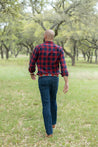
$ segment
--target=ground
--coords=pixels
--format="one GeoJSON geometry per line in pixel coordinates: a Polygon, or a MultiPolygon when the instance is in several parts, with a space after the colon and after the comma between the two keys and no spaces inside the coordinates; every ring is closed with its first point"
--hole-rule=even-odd
{"type": "Polygon", "coordinates": [[[62,77],[60,76],[59,84],[59,88],[57,97],[58,109],[58,119],[56,127],[54,130],[54,134],[52,138],[45,137],[45,131],[43,121],[42,112],[41,114],[42,108],[41,101],[38,86],[38,82],[31,80],[28,70],[28,57],[20,57],[16,59],[12,58],[7,61],[5,60],[0,60],[0,146],[3,147],[96,147],[98,146],[97,142],[98,138],[97,139],[98,133],[97,131],[98,127],[98,69],[98,65],[93,64],[89,64],[82,61],[76,62],[76,66],[72,67],[69,59],[66,59],[69,72],[69,92],[64,95],[63,91],[64,81],[62,77]]]}

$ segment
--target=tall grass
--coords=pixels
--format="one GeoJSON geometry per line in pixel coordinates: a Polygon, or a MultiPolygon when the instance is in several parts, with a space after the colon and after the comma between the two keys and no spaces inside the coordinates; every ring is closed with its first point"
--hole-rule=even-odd
{"type": "Polygon", "coordinates": [[[52,138],[45,138],[45,132],[42,114],[42,108],[39,90],[38,85],[37,79],[36,81],[31,80],[28,71],[28,65],[29,59],[26,57],[21,58],[13,59],[5,60],[0,60],[0,146],[3,147],[14,147],[12,146],[19,147],[96,147],[98,146],[97,142],[98,138],[97,139],[98,131],[97,133],[98,123],[98,91],[98,65],[93,64],[89,64],[78,62],[75,67],[70,66],[71,63],[69,59],[67,59],[67,63],[69,72],[69,91],[65,96],[63,92],[64,80],[60,75],[59,88],[57,97],[58,109],[58,120],[56,128],[54,130],[54,134],[52,138]]]}

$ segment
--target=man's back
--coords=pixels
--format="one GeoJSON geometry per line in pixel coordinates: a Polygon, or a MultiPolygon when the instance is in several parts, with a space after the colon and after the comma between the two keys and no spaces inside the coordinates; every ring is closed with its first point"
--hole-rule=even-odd
{"type": "Polygon", "coordinates": [[[40,72],[39,74],[43,73],[43,74],[47,73],[52,74],[59,74],[59,66],[61,51],[61,47],[58,46],[53,43],[54,42],[48,42],[48,41],[38,46],[38,51],[39,53],[37,63],[38,69],[40,69],[39,72],[40,72]]]}
{"type": "Polygon", "coordinates": [[[59,62],[61,65],[61,71],[63,75],[63,72],[67,74],[66,75],[68,74],[66,65],[64,57],[64,53],[62,47],[59,46],[55,44],[51,41],[46,41],[46,42],[37,46],[36,46],[31,59],[32,60],[34,61],[34,59],[36,63],[37,62],[38,71],[38,75],[47,74],[53,74],[58,75],[60,73],[59,70],[59,62]]]}

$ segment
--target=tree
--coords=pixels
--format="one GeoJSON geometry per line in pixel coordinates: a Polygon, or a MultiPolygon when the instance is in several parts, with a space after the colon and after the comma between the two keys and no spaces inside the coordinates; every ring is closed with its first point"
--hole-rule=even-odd
{"type": "Polygon", "coordinates": [[[59,0],[52,1],[46,0],[20,0],[22,1],[14,0],[1,0],[0,3],[1,8],[0,11],[0,46],[1,56],[3,59],[3,51],[5,52],[6,50],[6,57],[8,58],[8,53],[14,54],[15,58],[21,51],[31,54],[36,44],[42,43],[43,37],[43,32],[47,29],[53,29],[55,32],[55,42],[63,46],[65,53],[70,57],[72,61],[72,65],[75,65],[75,58],[78,57],[79,52],[82,51],[84,55],[88,57],[88,61],[92,62],[92,54],[95,50],[96,62],[97,64],[98,39],[98,33],[97,35],[98,30],[95,24],[96,21],[97,23],[98,14],[96,10],[95,12],[95,7],[97,0],[59,0]],[[32,10],[32,13],[27,11],[28,6],[31,6],[32,10]],[[51,6],[48,8],[49,4],[51,6]],[[93,25],[93,30],[92,28],[93,25]]]}
{"type": "Polygon", "coordinates": [[[1,25],[0,30],[0,42],[1,56],[3,59],[3,50],[5,47],[6,53],[6,57],[8,60],[9,56],[9,52],[11,49],[11,45],[14,41],[14,37],[16,36],[14,36],[12,31],[14,30],[11,29],[12,23],[16,17],[18,17],[20,9],[20,7],[21,3],[17,0],[1,0],[0,3],[0,27],[1,25]]]}
{"type": "MultiPolygon", "coordinates": [[[[84,49],[86,45],[87,49],[88,47],[88,52],[87,53],[89,54],[87,55],[89,59],[91,55],[91,59],[92,59],[92,56],[95,51],[95,62],[97,65],[98,61],[98,26],[97,28],[98,24],[98,15],[96,12],[94,15],[93,13],[93,18],[90,18],[93,20],[88,24],[89,25],[84,27],[84,31],[83,31],[85,35],[82,39],[81,44],[84,45],[84,49]]],[[[91,62],[93,61],[89,61],[91,62]]]]}
{"type": "MultiPolygon", "coordinates": [[[[77,41],[76,37],[79,36],[82,38],[80,33],[80,35],[76,32],[80,29],[77,29],[77,27],[81,27],[81,24],[85,24],[83,25],[86,26],[90,23],[91,19],[89,18],[92,18],[94,14],[94,7],[97,1],[95,0],[91,1],[93,0],[75,0],[66,1],[68,0],[61,1],[63,0],[58,0],[60,1],[50,2],[52,9],[47,11],[45,10],[43,14],[42,12],[44,11],[36,11],[36,17],[34,12],[33,15],[34,13],[33,17],[36,23],[37,22],[43,29],[44,30],[48,29],[46,28],[54,29],[55,33],[55,36],[59,36],[60,31],[62,31],[64,27],[62,26],[67,26],[68,31],[66,32],[70,32],[73,34],[70,37],[71,43],[73,40],[73,49],[72,54],[68,52],[65,49],[65,53],[71,57],[72,61],[72,65],[76,64],[75,63],[76,50],[78,50],[77,45],[78,40],[79,42],[79,38],[77,41]],[[51,10],[52,12],[52,18],[50,14],[51,14],[51,10]],[[47,28],[47,24],[48,22],[48,26],[47,28]],[[75,35],[75,39],[74,37],[75,35]]],[[[61,41],[61,38],[60,41],[64,43],[65,41],[65,39],[63,37],[61,41]]],[[[39,5],[40,3],[42,1],[39,1],[39,5]]]]}
{"type": "Polygon", "coordinates": [[[16,16],[17,15],[20,7],[20,2],[17,0],[0,0],[0,17],[4,16],[8,17],[5,15],[16,16]]]}
{"type": "Polygon", "coordinates": [[[32,51],[33,51],[35,46],[40,43],[42,43],[43,39],[43,31],[40,26],[33,21],[27,22],[29,21],[25,21],[25,25],[23,27],[22,34],[21,32],[19,37],[18,35],[19,38],[18,45],[21,45],[27,49],[27,53],[31,54],[30,55],[31,57],[32,51]]]}

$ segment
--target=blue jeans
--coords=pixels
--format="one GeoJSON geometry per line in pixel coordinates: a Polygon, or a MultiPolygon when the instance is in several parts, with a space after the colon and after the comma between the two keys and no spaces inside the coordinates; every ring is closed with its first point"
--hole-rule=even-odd
{"type": "Polygon", "coordinates": [[[49,135],[53,133],[53,130],[52,125],[55,125],[57,120],[57,108],[56,97],[58,88],[59,78],[55,76],[42,76],[44,77],[39,77],[38,81],[39,87],[40,92],[41,96],[43,110],[44,126],[45,124],[46,133],[49,135]]]}

